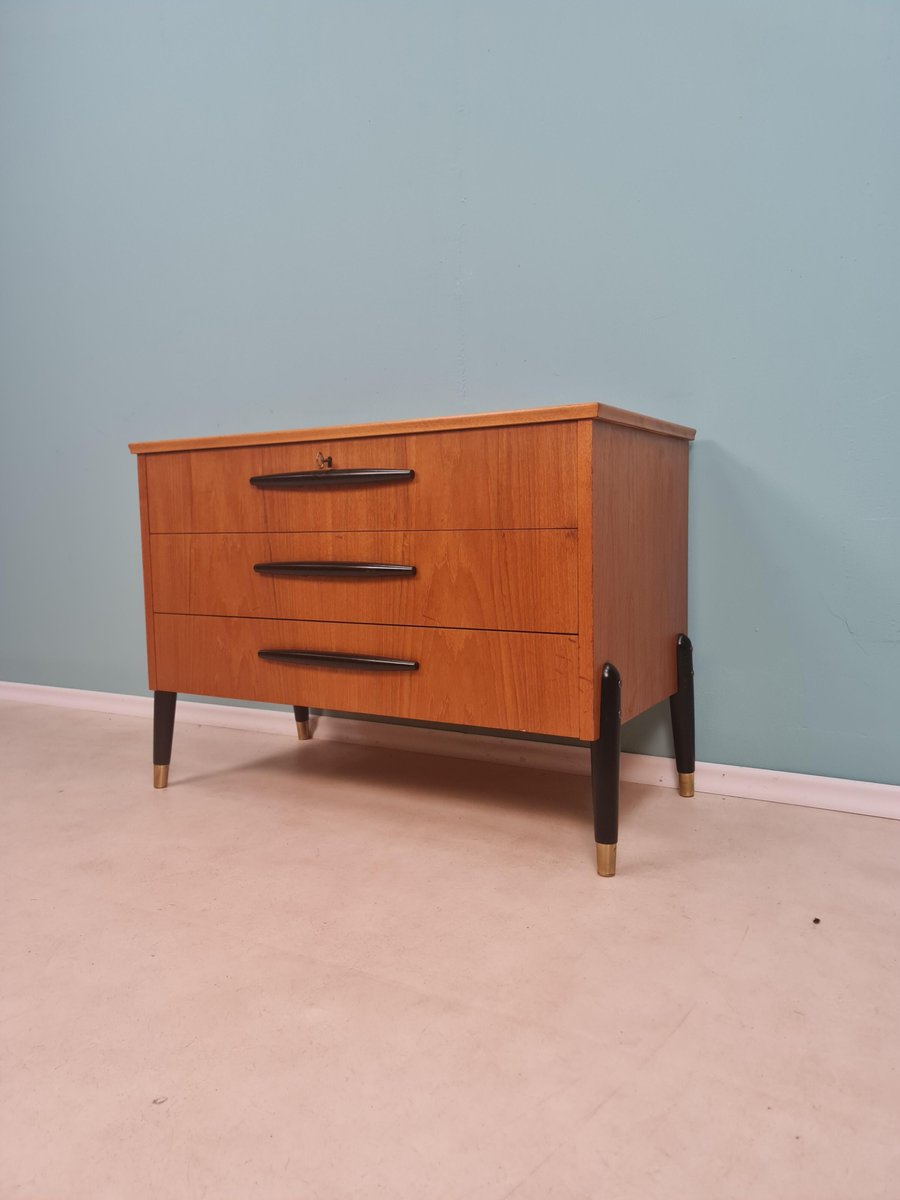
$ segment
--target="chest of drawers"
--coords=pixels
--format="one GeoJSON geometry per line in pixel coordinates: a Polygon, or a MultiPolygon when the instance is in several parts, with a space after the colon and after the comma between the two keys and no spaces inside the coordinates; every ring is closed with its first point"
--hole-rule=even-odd
{"type": "Polygon", "coordinates": [[[453,418],[132,444],[138,464],[150,688],[155,694],[154,783],[167,784],[178,692],[291,705],[301,739],[309,735],[309,708],[575,739],[590,745],[598,870],[608,876],[616,871],[619,724],[667,697],[671,700],[681,791],[693,794],[693,693],[690,643],[687,637],[687,500],[689,429],[596,403],[453,418]]]}

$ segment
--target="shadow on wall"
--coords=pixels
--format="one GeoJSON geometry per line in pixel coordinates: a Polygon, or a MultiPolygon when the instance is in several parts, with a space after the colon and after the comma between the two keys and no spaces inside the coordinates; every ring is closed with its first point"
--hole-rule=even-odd
{"type": "MultiPolygon", "coordinates": [[[[900,744],[896,723],[900,697],[900,517],[896,513],[859,514],[859,497],[844,497],[824,479],[771,478],[713,442],[698,440],[692,452],[691,534],[689,628],[695,651],[698,760],[708,760],[706,745],[716,745],[719,762],[893,783],[900,782],[900,744]],[[803,502],[807,494],[829,497],[826,505],[815,510],[803,502]]],[[[623,748],[632,752],[673,755],[667,703],[630,721],[623,732],[623,748]]]]}

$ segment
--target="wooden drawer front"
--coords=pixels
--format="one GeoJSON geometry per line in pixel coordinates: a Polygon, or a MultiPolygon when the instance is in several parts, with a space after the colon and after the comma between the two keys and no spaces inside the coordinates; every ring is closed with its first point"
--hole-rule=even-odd
{"type": "Polygon", "coordinates": [[[578,737],[577,638],[570,635],[541,634],[159,614],[155,618],[157,689],[413,719],[578,737]],[[418,671],[372,671],[329,666],[287,665],[258,658],[259,650],[298,650],[418,661],[418,671]]]}
{"type": "Polygon", "coordinates": [[[452,532],[253,534],[164,534],[151,536],[154,609],[160,612],[554,632],[577,631],[576,572],[577,535],[575,530],[525,530],[452,532]],[[283,569],[313,571],[318,575],[259,573],[255,564],[281,564],[283,569]],[[370,575],[373,564],[415,569],[415,574],[370,575]],[[359,576],[327,575],[354,563],[362,565],[359,576]]]}
{"type": "Polygon", "coordinates": [[[576,488],[575,423],[559,423],[323,442],[153,454],[147,456],[150,532],[237,532],[412,529],[555,528],[576,526],[576,488]],[[349,487],[327,484],[295,490],[270,490],[250,485],[249,478],[295,472],[317,472],[317,455],[331,458],[334,471],[365,468],[415,471],[414,478],[349,487]]]}

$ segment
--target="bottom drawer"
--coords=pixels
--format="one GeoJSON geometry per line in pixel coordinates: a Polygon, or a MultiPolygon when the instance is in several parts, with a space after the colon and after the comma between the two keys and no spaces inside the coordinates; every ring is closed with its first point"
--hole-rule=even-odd
{"type": "Polygon", "coordinates": [[[577,636],[564,635],[263,619],[155,614],[156,688],[163,690],[387,716],[572,737],[578,737],[578,669],[577,636]],[[325,663],[296,662],[291,664],[259,658],[259,651],[287,650],[417,661],[418,669],[388,669],[384,663],[374,669],[325,663]]]}

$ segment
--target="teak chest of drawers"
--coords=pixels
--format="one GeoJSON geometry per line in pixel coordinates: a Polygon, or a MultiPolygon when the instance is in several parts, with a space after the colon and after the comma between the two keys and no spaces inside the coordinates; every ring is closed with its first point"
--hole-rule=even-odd
{"type": "Polygon", "coordinates": [[[614,875],[617,837],[619,724],[670,696],[681,792],[693,795],[694,748],[691,646],[686,634],[688,449],[695,431],[596,403],[452,418],[132,444],[138,463],[150,689],[155,692],[154,783],[167,786],[177,692],[292,705],[300,738],[309,737],[309,707],[574,739],[590,744],[598,871],[614,875]]]}

